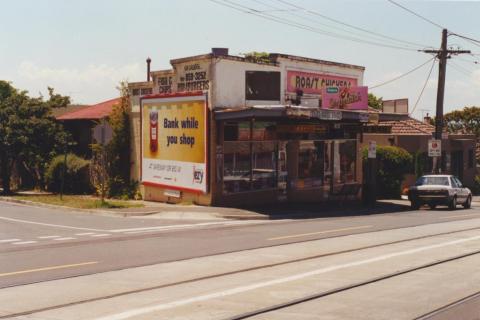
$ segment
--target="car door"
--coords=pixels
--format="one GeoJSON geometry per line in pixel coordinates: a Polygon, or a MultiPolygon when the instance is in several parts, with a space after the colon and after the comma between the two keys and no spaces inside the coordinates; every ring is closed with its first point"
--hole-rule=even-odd
{"type": "Polygon", "coordinates": [[[459,189],[459,194],[460,194],[462,198],[462,202],[465,202],[468,196],[468,192],[466,188],[465,189],[461,182],[457,177],[454,177],[455,180],[459,189]]]}
{"type": "Polygon", "coordinates": [[[460,189],[455,178],[456,177],[450,177],[450,181],[451,187],[453,191],[457,198],[457,202],[463,202],[463,200],[460,189]]]}

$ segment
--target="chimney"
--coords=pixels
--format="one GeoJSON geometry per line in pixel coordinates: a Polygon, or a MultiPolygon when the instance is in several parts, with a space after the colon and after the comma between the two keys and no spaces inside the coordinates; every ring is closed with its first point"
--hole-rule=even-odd
{"type": "Polygon", "coordinates": [[[427,113],[423,120],[425,124],[431,124],[431,120],[433,119],[429,116],[429,113],[427,113]]]}
{"type": "Polygon", "coordinates": [[[147,82],[150,82],[150,68],[151,60],[149,56],[146,61],[147,65],[147,82]]]}
{"type": "Polygon", "coordinates": [[[211,53],[215,56],[225,56],[229,54],[229,49],[227,48],[212,48],[211,53]]]}

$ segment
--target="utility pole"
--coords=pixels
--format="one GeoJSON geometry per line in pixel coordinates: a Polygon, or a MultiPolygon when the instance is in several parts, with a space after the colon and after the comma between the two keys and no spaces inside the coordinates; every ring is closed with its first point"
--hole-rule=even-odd
{"type": "MultiPolygon", "coordinates": [[[[439,61],[439,73],[437,91],[436,111],[435,124],[435,134],[434,136],[436,140],[441,140],[442,136],[443,126],[443,107],[444,103],[445,83],[446,73],[447,59],[451,58],[451,55],[455,55],[467,53],[471,53],[471,50],[447,50],[447,44],[448,30],[443,28],[442,35],[441,50],[420,50],[423,52],[436,54],[439,61]]],[[[440,173],[441,169],[441,156],[439,157],[434,157],[433,173],[440,173]]]]}

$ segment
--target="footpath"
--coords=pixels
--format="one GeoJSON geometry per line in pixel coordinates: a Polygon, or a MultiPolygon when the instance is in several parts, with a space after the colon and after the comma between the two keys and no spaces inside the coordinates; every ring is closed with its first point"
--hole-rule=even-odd
{"type": "MultiPolygon", "coordinates": [[[[130,201],[143,206],[117,209],[80,209],[62,206],[46,204],[13,198],[14,197],[0,197],[0,201],[4,201],[18,203],[31,206],[38,206],[71,211],[98,214],[103,214],[127,217],[140,217],[156,219],[170,219],[209,220],[229,219],[238,220],[264,220],[287,219],[306,219],[311,218],[368,215],[401,212],[410,210],[410,202],[404,199],[380,200],[372,207],[363,206],[361,202],[342,203],[339,207],[339,203],[292,204],[282,204],[240,208],[218,207],[210,207],[194,205],[171,204],[147,201],[130,201]]],[[[480,206],[480,196],[473,196],[473,206],[480,206]]]]}

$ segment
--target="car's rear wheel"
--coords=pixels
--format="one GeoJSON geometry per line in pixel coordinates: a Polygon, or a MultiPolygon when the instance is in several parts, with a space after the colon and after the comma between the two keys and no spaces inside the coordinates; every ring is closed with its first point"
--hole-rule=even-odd
{"type": "Polygon", "coordinates": [[[433,203],[431,204],[429,204],[430,209],[432,209],[432,210],[436,208],[437,205],[433,203]]]}
{"type": "Polygon", "coordinates": [[[471,208],[471,204],[472,200],[471,196],[468,196],[466,201],[463,205],[464,208],[467,209],[471,208]]]}
{"type": "Polygon", "coordinates": [[[455,210],[457,205],[457,198],[455,197],[454,196],[449,205],[449,209],[451,210],[455,210]]]}

